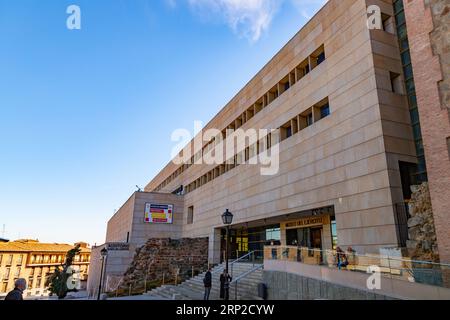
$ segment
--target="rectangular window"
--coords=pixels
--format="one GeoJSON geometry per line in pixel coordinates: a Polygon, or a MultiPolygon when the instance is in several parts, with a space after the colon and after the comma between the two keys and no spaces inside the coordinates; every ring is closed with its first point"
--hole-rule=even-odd
{"type": "Polygon", "coordinates": [[[307,126],[309,126],[313,124],[313,116],[312,112],[310,113],[306,116],[307,126]]]}
{"type": "Polygon", "coordinates": [[[12,265],[13,259],[13,255],[9,255],[8,258],[7,263],[6,261],[6,265],[12,265]]]}
{"type": "Polygon", "coordinates": [[[188,208],[188,212],[187,223],[189,224],[193,224],[194,216],[194,208],[195,207],[191,206],[189,207],[188,208]]]}
{"type": "Polygon", "coordinates": [[[330,110],[328,102],[327,104],[326,104],[320,108],[320,115],[321,119],[326,117],[330,115],[330,110]]]}
{"type": "Polygon", "coordinates": [[[450,161],[450,137],[447,137],[446,141],[447,139],[447,145],[449,158],[450,161]]]}
{"type": "Polygon", "coordinates": [[[321,52],[323,53],[320,53],[317,59],[317,63],[318,65],[322,63],[324,60],[325,62],[325,52],[321,52]]]}
{"type": "Polygon", "coordinates": [[[7,292],[7,288],[8,284],[7,282],[3,282],[1,285],[0,291],[1,293],[5,293],[7,292]]]}
{"type": "Polygon", "coordinates": [[[8,280],[10,275],[10,268],[7,268],[5,269],[4,280],[8,280]]]}
{"type": "Polygon", "coordinates": [[[17,267],[14,273],[14,278],[19,278],[21,270],[21,268],[19,267],[17,267]]]}
{"type": "Polygon", "coordinates": [[[335,250],[336,250],[338,242],[337,237],[337,231],[336,222],[334,219],[331,223],[331,227],[332,241],[332,249],[335,250]]]}
{"type": "Polygon", "coordinates": [[[3,256],[4,255],[0,254],[0,267],[2,263],[3,256]]]}
{"type": "Polygon", "coordinates": [[[290,126],[286,128],[286,137],[288,138],[292,136],[292,127],[290,126]]]}
{"type": "Polygon", "coordinates": [[[19,255],[18,260],[17,258],[17,263],[15,264],[19,265],[22,265],[23,261],[23,255],[19,255]]]}

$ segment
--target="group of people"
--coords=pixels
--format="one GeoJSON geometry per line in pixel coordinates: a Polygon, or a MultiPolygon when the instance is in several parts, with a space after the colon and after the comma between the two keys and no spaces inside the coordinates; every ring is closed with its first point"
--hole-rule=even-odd
{"type": "MultiPolygon", "coordinates": [[[[229,300],[229,291],[232,278],[228,273],[229,272],[226,268],[220,276],[220,299],[227,300],[229,300]]],[[[205,275],[204,279],[203,279],[205,290],[204,296],[204,300],[209,300],[211,290],[212,286],[212,277],[211,268],[209,268],[205,275]]]]}

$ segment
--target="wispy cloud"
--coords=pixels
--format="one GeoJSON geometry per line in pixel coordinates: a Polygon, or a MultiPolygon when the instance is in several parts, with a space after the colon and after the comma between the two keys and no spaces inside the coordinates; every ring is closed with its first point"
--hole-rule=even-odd
{"type": "Polygon", "coordinates": [[[328,0],[291,0],[292,4],[295,6],[302,16],[306,19],[311,19],[317,10],[325,4],[328,0]]]}
{"type": "MultiPolygon", "coordinates": [[[[175,8],[178,2],[187,2],[192,11],[203,18],[215,20],[218,18],[225,23],[238,35],[246,38],[253,42],[258,41],[264,32],[269,29],[273,19],[280,7],[286,0],[165,0],[170,7],[175,8]]],[[[289,0],[304,18],[310,19],[313,15],[327,0],[289,0]]]]}
{"type": "Polygon", "coordinates": [[[249,39],[253,42],[257,41],[265,31],[269,28],[273,18],[282,2],[282,0],[188,0],[190,7],[198,14],[204,16],[219,15],[230,28],[238,35],[249,39]]]}

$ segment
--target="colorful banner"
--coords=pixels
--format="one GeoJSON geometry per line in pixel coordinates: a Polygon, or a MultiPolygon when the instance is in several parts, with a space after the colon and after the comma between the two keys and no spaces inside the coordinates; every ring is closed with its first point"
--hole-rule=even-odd
{"type": "Polygon", "coordinates": [[[145,223],[164,224],[172,224],[173,222],[173,205],[157,204],[146,203],[145,210],[145,223]]]}

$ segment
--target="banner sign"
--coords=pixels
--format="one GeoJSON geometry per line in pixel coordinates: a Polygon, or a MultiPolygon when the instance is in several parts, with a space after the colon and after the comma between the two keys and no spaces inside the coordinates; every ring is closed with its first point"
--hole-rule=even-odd
{"type": "Polygon", "coordinates": [[[285,229],[298,228],[305,228],[320,225],[326,224],[330,224],[330,221],[329,216],[320,216],[318,217],[308,217],[297,221],[291,222],[286,223],[285,227],[287,228],[285,229]]]}
{"type": "Polygon", "coordinates": [[[128,251],[129,249],[129,244],[127,243],[108,243],[107,246],[107,250],[110,251],[128,251]]]}
{"type": "Polygon", "coordinates": [[[146,203],[145,210],[145,223],[164,224],[172,224],[173,222],[173,205],[161,204],[156,204],[146,203]]]}

